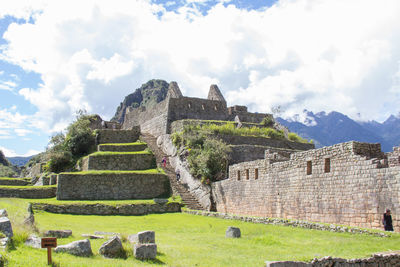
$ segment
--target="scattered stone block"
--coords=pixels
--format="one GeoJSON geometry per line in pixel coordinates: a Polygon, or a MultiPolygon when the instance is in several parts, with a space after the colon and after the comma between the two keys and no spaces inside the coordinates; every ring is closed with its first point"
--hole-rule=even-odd
{"type": "Polygon", "coordinates": [[[313,265],[314,264],[302,262],[286,261],[266,261],[265,264],[266,267],[312,267],[313,265]]]}
{"type": "Polygon", "coordinates": [[[109,240],[102,244],[102,245],[99,250],[99,254],[103,255],[105,257],[110,258],[114,258],[123,257],[124,252],[121,240],[120,239],[118,236],[114,236],[109,240]]]}
{"type": "Polygon", "coordinates": [[[100,235],[83,234],[80,236],[85,237],[89,239],[104,239],[104,236],[100,235]]]}
{"type": "Polygon", "coordinates": [[[226,237],[229,238],[239,238],[241,237],[241,233],[240,229],[236,227],[231,227],[230,225],[226,231],[226,237]]]}
{"type": "Polygon", "coordinates": [[[12,227],[10,220],[6,217],[0,217],[0,232],[4,233],[7,237],[11,237],[13,236],[13,232],[12,227]]]}
{"type": "Polygon", "coordinates": [[[25,245],[35,248],[41,248],[41,238],[34,234],[31,234],[27,239],[25,243],[25,245]]]}
{"type": "Polygon", "coordinates": [[[56,247],[54,251],[57,253],[62,252],[68,253],[77,256],[88,257],[92,255],[93,255],[90,242],[88,239],[84,239],[86,240],[81,240],[72,242],[68,244],[56,247]]]}
{"type": "Polygon", "coordinates": [[[137,233],[138,234],[128,236],[128,239],[130,243],[143,243],[141,244],[148,243],[155,243],[155,232],[153,231],[144,231],[137,233]]]}
{"type": "Polygon", "coordinates": [[[44,235],[47,237],[66,238],[72,235],[72,231],[70,230],[47,230],[44,235]]]}
{"type": "Polygon", "coordinates": [[[157,245],[153,243],[148,243],[150,244],[135,244],[133,250],[135,258],[142,260],[153,259],[155,259],[157,254],[157,245]]]}
{"type": "Polygon", "coordinates": [[[4,209],[0,209],[0,217],[8,217],[8,214],[6,210],[4,209]]]}

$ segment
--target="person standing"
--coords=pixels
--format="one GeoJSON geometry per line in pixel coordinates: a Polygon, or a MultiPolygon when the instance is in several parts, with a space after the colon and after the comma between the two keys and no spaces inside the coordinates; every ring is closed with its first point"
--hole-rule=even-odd
{"type": "Polygon", "coordinates": [[[181,170],[177,169],[176,174],[176,181],[179,182],[180,180],[180,171],[181,170]]]}
{"type": "Polygon", "coordinates": [[[390,209],[388,209],[387,208],[386,213],[383,214],[383,222],[382,220],[384,227],[385,231],[393,231],[393,229],[391,213],[390,209]]]}
{"type": "Polygon", "coordinates": [[[167,159],[165,156],[162,158],[162,162],[160,163],[162,163],[164,168],[166,167],[167,159]]]}

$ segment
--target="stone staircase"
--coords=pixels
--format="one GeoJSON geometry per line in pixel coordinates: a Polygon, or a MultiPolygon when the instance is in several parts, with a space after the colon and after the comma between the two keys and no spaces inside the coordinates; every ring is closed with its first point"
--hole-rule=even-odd
{"type": "MultiPolygon", "coordinates": [[[[168,159],[165,169],[163,166],[163,168],[169,179],[173,193],[173,194],[181,196],[183,204],[189,209],[198,210],[204,210],[204,209],[194,196],[180,183],[176,181],[176,175],[174,170],[170,164],[168,159]]],[[[163,157],[168,157],[157,145],[156,141],[156,137],[149,134],[142,134],[140,137],[141,140],[147,143],[148,147],[151,149],[155,156],[158,163],[161,163],[163,157]]]]}

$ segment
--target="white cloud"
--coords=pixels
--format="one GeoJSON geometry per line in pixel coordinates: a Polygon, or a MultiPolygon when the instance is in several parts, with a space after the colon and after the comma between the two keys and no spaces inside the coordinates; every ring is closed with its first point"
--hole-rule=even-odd
{"type": "Polygon", "coordinates": [[[4,155],[7,157],[26,157],[30,156],[35,155],[41,152],[41,151],[34,150],[30,150],[27,152],[23,154],[19,154],[14,151],[15,150],[9,149],[5,147],[0,146],[0,150],[3,151],[4,155]]]}
{"type": "Polygon", "coordinates": [[[13,89],[18,85],[15,82],[11,81],[0,81],[0,90],[2,90],[13,91],[13,89]]]}
{"type": "Polygon", "coordinates": [[[19,7],[12,1],[7,1],[0,17],[7,13],[19,17],[28,17],[34,13],[35,22],[31,24],[11,24],[3,37],[9,42],[4,49],[2,58],[41,75],[43,82],[38,88],[23,88],[18,92],[40,110],[30,120],[35,126],[48,131],[61,130],[71,121],[76,110],[83,109],[100,114],[108,120],[124,97],[149,79],[158,78],[177,81],[186,95],[206,97],[210,83],[217,83],[224,93],[229,104],[247,104],[252,111],[269,112],[272,106],[282,105],[286,115],[299,113],[305,108],[313,111],[336,110],[354,117],[359,112],[366,118],[381,120],[390,113],[397,113],[400,102],[399,84],[400,42],[400,1],[388,0],[380,3],[370,0],[332,1],[282,0],[270,8],[255,11],[241,10],[232,5],[215,4],[204,16],[196,9],[186,5],[173,12],[166,11],[163,6],[156,5],[144,0],[132,1],[43,1],[38,5],[31,5],[31,1],[18,2],[19,7]]]}

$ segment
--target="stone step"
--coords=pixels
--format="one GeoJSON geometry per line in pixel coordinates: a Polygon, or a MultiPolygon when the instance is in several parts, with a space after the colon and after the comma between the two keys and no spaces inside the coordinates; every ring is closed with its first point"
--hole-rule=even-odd
{"type": "Polygon", "coordinates": [[[142,151],[146,149],[148,144],[140,142],[136,142],[134,143],[116,143],[102,144],[98,145],[98,151],[120,152],[129,152],[142,151]]]}
{"type": "MultiPolygon", "coordinates": [[[[204,209],[197,200],[197,199],[193,197],[187,189],[182,185],[176,181],[176,175],[174,170],[168,162],[166,167],[164,169],[170,181],[171,186],[173,193],[181,196],[183,204],[190,209],[200,210],[204,210],[204,209]]],[[[143,134],[140,138],[147,143],[149,147],[153,152],[157,160],[157,162],[161,162],[162,158],[167,155],[157,146],[156,142],[156,138],[154,136],[147,134],[143,134]]]]}
{"type": "Polygon", "coordinates": [[[138,127],[133,128],[135,129],[129,130],[118,130],[106,129],[96,130],[97,134],[96,138],[97,144],[112,143],[129,143],[136,142],[138,139],[140,135],[140,128],[138,127]]]}
{"type": "Polygon", "coordinates": [[[57,200],[97,200],[138,199],[167,198],[170,196],[171,190],[168,177],[154,169],[143,171],[94,171],[82,172],[60,173],[58,177],[57,200]]]}
{"type": "Polygon", "coordinates": [[[81,168],[83,171],[96,170],[142,170],[154,168],[156,167],[154,155],[149,152],[145,151],[140,151],[136,152],[96,152],[82,159],[81,168]]]}

